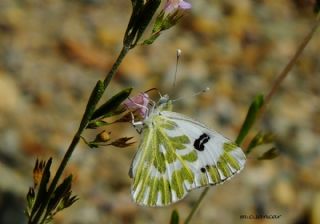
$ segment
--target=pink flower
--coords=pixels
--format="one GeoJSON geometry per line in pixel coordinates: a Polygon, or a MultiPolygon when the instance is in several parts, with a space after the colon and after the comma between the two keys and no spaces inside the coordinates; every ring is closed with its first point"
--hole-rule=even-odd
{"type": "Polygon", "coordinates": [[[148,106],[150,99],[149,100],[149,95],[145,93],[140,93],[140,94],[126,100],[125,100],[123,104],[130,110],[133,111],[137,111],[139,115],[141,115],[143,119],[144,118],[146,117],[148,110],[148,106]]]}
{"type": "Polygon", "coordinates": [[[175,10],[178,9],[190,9],[192,7],[190,3],[186,2],[183,0],[167,0],[167,2],[165,6],[164,10],[166,13],[170,13],[175,10]]]}

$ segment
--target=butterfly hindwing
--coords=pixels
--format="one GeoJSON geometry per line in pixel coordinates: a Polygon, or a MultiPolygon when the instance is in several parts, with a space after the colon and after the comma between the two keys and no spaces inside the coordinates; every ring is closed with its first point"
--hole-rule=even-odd
{"type": "Polygon", "coordinates": [[[242,150],[234,143],[220,134],[208,128],[202,124],[187,117],[177,113],[166,111],[160,113],[169,120],[175,121],[177,125],[177,132],[186,134],[191,142],[186,150],[176,150],[176,154],[184,155],[191,152],[196,154],[197,159],[194,161],[186,161],[189,167],[195,175],[195,179],[192,185],[186,188],[189,190],[200,187],[222,183],[233,176],[234,174],[239,172],[244,166],[246,158],[242,150]]]}
{"type": "Polygon", "coordinates": [[[209,129],[202,124],[180,114],[168,111],[162,111],[146,119],[142,134],[142,139],[137,153],[132,164],[130,173],[133,178],[132,193],[134,201],[141,205],[150,206],[165,206],[182,199],[191,190],[195,188],[222,183],[238,172],[243,168],[245,161],[245,157],[241,149],[221,135],[209,129]]]}

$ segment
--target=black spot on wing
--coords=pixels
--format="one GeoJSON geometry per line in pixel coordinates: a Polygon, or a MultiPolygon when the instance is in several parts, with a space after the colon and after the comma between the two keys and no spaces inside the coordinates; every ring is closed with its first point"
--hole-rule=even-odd
{"type": "Polygon", "coordinates": [[[210,136],[205,133],[204,133],[200,135],[198,139],[195,140],[193,145],[195,149],[199,151],[203,151],[204,149],[204,145],[210,140],[210,136]]]}

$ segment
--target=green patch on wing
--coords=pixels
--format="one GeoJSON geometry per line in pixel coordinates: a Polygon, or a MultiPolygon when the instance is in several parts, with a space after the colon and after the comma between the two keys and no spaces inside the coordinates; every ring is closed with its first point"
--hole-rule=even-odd
{"type": "Polygon", "coordinates": [[[150,177],[148,183],[147,181],[147,186],[151,187],[150,188],[148,202],[149,205],[154,206],[155,206],[158,200],[158,197],[161,197],[161,203],[164,204],[169,204],[171,200],[171,196],[170,187],[169,181],[167,180],[163,177],[162,178],[150,177]],[[160,195],[159,193],[160,191],[160,195]]]}
{"type": "Polygon", "coordinates": [[[172,183],[172,188],[176,193],[176,194],[179,199],[183,197],[185,193],[184,185],[184,181],[188,181],[190,184],[193,183],[194,179],[194,174],[184,167],[179,170],[174,171],[172,174],[172,180],[171,185],[172,183]]]}
{"type": "Polygon", "coordinates": [[[237,148],[239,147],[234,143],[232,142],[225,142],[223,146],[224,151],[229,152],[230,152],[236,149],[237,148]]]}
{"type": "Polygon", "coordinates": [[[169,139],[171,143],[174,148],[179,150],[184,149],[186,148],[185,144],[189,144],[190,143],[190,139],[185,135],[180,135],[182,136],[170,137],[169,138],[169,139]]]}
{"type": "Polygon", "coordinates": [[[236,170],[240,170],[241,168],[239,162],[231,155],[227,152],[224,152],[221,156],[220,158],[226,163],[227,163],[233,168],[236,170]]]}
{"type": "Polygon", "coordinates": [[[186,162],[195,162],[198,158],[197,154],[194,150],[181,156],[177,154],[176,150],[182,150],[187,148],[187,144],[190,144],[190,139],[185,135],[171,137],[168,135],[166,130],[172,130],[176,128],[177,124],[160,116],[156,116],[153,121],[154,126],[145,128],[143,133],[144,137],[140,146],[142,151],[136,169],[133,186],[133,191],[135,191],[135,200],[141,204],[146,204],[150,206],[161,205],[169,205],[172,201],[172,191],[175,191],[177,198],[180,199],[186,194],[186,190],[184,184],[185,181],[191,184],[194,182],[194,174],[191,169],[187,166],[186,162]],[[182,168],[175,170],[171,173],[167,171],[167,166],[177,161],[181,161],[182,168]]]}
{"type": "Polygon", "coordinates": [[[161,119],[157,119],[160,120],[156,123],[162,128],[170,130],[174,130],[177,126],[175,122],[167,120],[161,119]]]}
{"type": "Polygon", "coordinates": [[[214,166],[208,166],[206,167],[209,173],[214,184],[219,183],[221,180],[220,175],[216,166],[212,165],[214,166]]]}
{"type": "MultiPolygon", "coordinates": [[[[218,160],[216,165],[207,165],[205,168],[213,183],[213,184],[217,184],[223,182],[228,178],[232,176],[238,171],[241,169],[240,163],[239,162],[231,153],[226,150],[225,150],[218,160]]],[[[203,186],[207,185],[207,181],[205,180],[205,176],[201,173],[202,177],[200,178],[200,182],[201,186],[203,186]]],[[[231,144],[227,143],[229,144],[224,144],[230,146],[233,144],[231,144]]],[[[231,147],[227,148],[231,150],[231,147]]],[[[231,151],[234,150],[233,148],[231,151]]]]}
{"type": "Polygon", "coordinates": [[[217,162],[217,166],[220,171],[222,171],[224,177],[227,178],[231,176],[232,174],[232,173],[227,163],[224,162],[226,161],[220,160],[217,162]]]}

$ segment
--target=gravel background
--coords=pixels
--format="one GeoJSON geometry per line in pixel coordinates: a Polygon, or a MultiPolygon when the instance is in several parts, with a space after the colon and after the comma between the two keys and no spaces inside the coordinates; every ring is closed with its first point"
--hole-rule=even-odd
{"type": "MultiPolygon", "coordinates": [[[[100,0],[63,1],[59,0],[0,0],[0,214],[0,223],[26,223],[23,213],[25,195],[32,182],[32,169],[36,158],[46,159],[53,155],[55,168],[63,155],[78,125],[89,95],[97,79],[102,79],[121,48],[122,37],[130,14],[130,1],[100,0]]],[[[190,0],[193,7],[177,26],[165,33],[151,46],[137,48],[128,55],[106,93],[106,98],[125,87],[134,86],[134,94],[155,87],[162,93],[169,93],[173,97],[186,97],[175,105],[175,111],[188,115],[204,123],[232,139],[236,138],[249,105],[256,94],[268,92],[276,76],[290,59],[298,45],[314,23],[311,0],[276,0],[238,1],[190,0]],[[178,47],[183,53],[179,66],[176,87],[172,88],[175,65],[175,52],[178,47]],[[208,86],[212,90],[198,97],[188,96],[208,86]]],[[[194,223],[320,223],[320,127],[320,63],[319,59],[320,45],[317,33],[271,103],[263,120],[256,126],[256,130],[271,131],[276,135],[276,146],[282,155],[274,160],[264,161],[257,160],[263,149],[250,155],[244,171],[226,184],[212,188],[194,218],[194,223]],[[239,215],[261,214],[281,215],[278,220],[240,220],[239,215]]],[[[131,201],[130,191],[129,166],[137,145],[124,149],[112,148],[90,149],[82,142],[77,148],[65,174],[73,173],[75,177],[73,191],[81,198],[75,205],[56,216],[54,223],[168,223],[172,209],[178,209],[183,220],[202,191],[194,191],[184,200],[170,207],[160,209],[139,207],[131,201]]],[[[135,136],[137,142],[140,138],[129,124],[112,125],[112,136],[135,136]]],[[[85,136],[93,138],[94,132],[87,132],[85,136]]]]}

